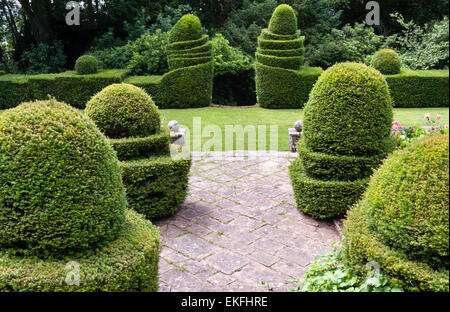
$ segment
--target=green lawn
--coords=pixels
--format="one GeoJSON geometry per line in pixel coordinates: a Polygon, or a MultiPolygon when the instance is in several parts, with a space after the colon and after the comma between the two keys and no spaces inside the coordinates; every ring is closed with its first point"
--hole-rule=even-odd
{"type": "MultiPolygon", "coordinates": [[[[201,145],[194,148],[195,151],[205,147],[205,143],[211,140],[215,130],[223,143],[213,147],[214,150],[231,150],[244,148],[248,150],[248,136],[239,136],[232,133],[234,139],[232,145],[225,146],[225,126],[241,125],[243,128],[247,126],[254,126],[256,130],[258,126],[266,126],[267,131],[271,125],[278,125],[278,150],[283,151],[287,151],[289,147],[289,138],[287,129],[293,126],[295,121],[303,118],[303,110],[298,109],[282,110],[271,110],[259,108],[250,108],[246,109],[242,108],[230,109],[207,107],[209,108],[189,109],[171,109],[161,110],[161,117],[166,118],[165,125],[171,120],[176,120],[182,125],[190,129],[191,139],[193,136],[193,122],[195,117],[201,117],[201,128],[204,134],[196,133],[195,137],[199,138],[202,135],[201,145]]],[[[424,116],[428,112],[434,117],[438,114],[442,115],[442,124],[449,124],[449,108],[436,108],[406,109],[402,108],[400,109],[395,109],[395,119],[405,126],[426,126],[424,116]]],[[[271,141],[269,131],[264,136],[256,134],[258,144],[256,148],[261,150],[261,146],[266,146],[266,149],[274,149],[270,145],[271,141]],[[264,145],[264,137],[266,141],[264,145]]]]}

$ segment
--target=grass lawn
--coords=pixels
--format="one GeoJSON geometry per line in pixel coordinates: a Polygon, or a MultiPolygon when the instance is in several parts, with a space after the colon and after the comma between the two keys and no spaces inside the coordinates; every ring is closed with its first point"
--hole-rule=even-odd
{"type": "MultiPolygon", "coordinates": [[[[211,140],[215,130],[222,139],[222,144],[207,150],[231,150],[240,149],[244,145],[244,149],[248,149],[248,135],[240,136],[234,135],[233,146],[225,146],[225,128],[228,124],[229,126],[240,125],[243,127],[249,126],[255,126],[255,130],[259,126],[265,125],[268,130],[271,125],[278,125],[278,150],[286,152],[289,148],[289,137],[287,129],[293,126],[296,120],[303,119],[303,110],[298,109],[282,110],[273,110],[258,108],[242,108],[230,109],[207,107],[208,108],[190,109],[171,109],[161,110],[161,118],[166,117],[165,126],[171,120],[176,120],[183,126],[189,128],[192,139],[193,129],[193,122],[195,117],[201,117],[201,127],[203,134],[198,133],[194,134],[197,138],[202,136],[201,146],[204,148],[204,144],[211,140]]],[[[395,114],[394,118],[400,122],[403,126],[425,126],[426,124],[424,117],[425,113],[429,113],[434,117],[438,114],[442,115],[442,124],[449,124],[449,108],[414,108],[410,109],[400,108],[394,110],[395,114]]],[[[265,145],[267,149],[271,149],[269,131],[266,133],[264,145],[264,136],[257,134],[258,149],[265,145]]],[[[194,150],[199,150],[199,147],[195,147],[194,150]]]]}

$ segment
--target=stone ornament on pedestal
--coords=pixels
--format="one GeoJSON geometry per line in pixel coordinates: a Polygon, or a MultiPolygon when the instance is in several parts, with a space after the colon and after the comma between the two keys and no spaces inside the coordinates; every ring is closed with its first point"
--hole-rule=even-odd
{"type": "Polygon", "coordinates": [[[297,151],[297,144],[300,139],[302,135],[303,127],[303,122],[304,121],[300,120],[295,123],[294,128],[289,128],[289,140],[290,152],[292,153],[296,153],[297,151]]]}
{"type": "Polygon", "coordinates": [[[173,120],[168,123],[168,127],[170,131],[170,135],[172,144],[178,145],[181,146],[185,146],[185,137],[186,129],[180,127],[179,123],[175,120],[173,120]]]}

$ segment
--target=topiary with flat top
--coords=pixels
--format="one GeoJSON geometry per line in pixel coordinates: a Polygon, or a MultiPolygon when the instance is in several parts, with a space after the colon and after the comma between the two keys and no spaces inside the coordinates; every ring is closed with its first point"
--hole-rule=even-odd
{"type": "Polygon", "coordinates": [[[122,228],[126,198],[116,154],[106,139],[91,120],[77,110],[65,104],[52,100],[23,104],[2,114],[0,118],[0,248],[13,250],[18,253],[31,254],[42,256],[72,253],[96,247],[116,238],[122,228]]]}
{"type": "Polygon", "coordinates": [[[401,61],[399,56],[394,50],[390,49],[383,49],[377,52],[376,52],[372,59],[371,64],[375,69],[379,70],[382,74],[387,75],[395,75],[400,73],[401,67],[401,61]]]}
{"type": "Polygon", "coordinates": [[[350,210],[345,225],[344,253],[346,262],[354,268],[358,268],[362,275],[366,274],[363,269],[368,261],[377,262],[389,278],[406,289],[415,288],[424,291],[449,291],[449,285],[449,151],[449,135],[437,133],[412,144],[405,148],[394,153],[373,176],[363,199],[350,210]]]}
{"type": "Polygon", "coordinates": [[[297,205],[300,211],[318,219],[327,219],[343,216],[349,207],[355,203],[363,193],[373,170],[378,167],[384,157],[394,149],[395,145],[390,135],[390,129],[393,117],[392,101],[386,80],[378,71],[365,65],[356,63],[342,63],[334,66],[325,71],[315,85],[305,108],[303,137],[299,144],[299,158],[290,166],[291,178],[297,205]]]}
{"type": "Polygon", "coordinates": [[[142,89],[129,84],[122,83],[110,85],[94,96],[87,103],[85,112],[100,128],[108,137],[112,138],[135,137],[145,137],[159,132],[160,126],[160,117],[158,109],[150,96],[142,89]]]}

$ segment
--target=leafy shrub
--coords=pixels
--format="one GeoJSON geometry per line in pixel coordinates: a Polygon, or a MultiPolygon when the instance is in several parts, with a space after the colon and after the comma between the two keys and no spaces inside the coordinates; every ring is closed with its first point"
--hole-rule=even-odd
{"type": "Polygon", "coordinates": [[[373,176],[368,189],[362,201],[350,210],[345,225],[344,253],[346,264],[359,268],[360,274],[365,274],[361,265],[369,261],[377,262],[392,282],[400,285],[406,289],[416,289],[424,291],[449,291],[448,237],[449,233],[448,213],[449,205],[448,197],[449,185],[449,137],[448,133],[443,135],[438,133],[430,138],[423,139],[395,152],[373,176]]]}
{"type": "Polygon", "coordinates": [[[2,222],[0,230],[0,247],[22,254],[34,254],[41,257],[51,255],[55,256],[94,248],[108,241],[114,240],[121,230],[126,204],[125,193],[115,152],[93,122],[78,111],[64,104],[51,100],[43,102],[25,103],[2,114],[0,118],[0,215],[2,222]]]}
{"type": "Polygon", "coordinates": [[[388,45],[398,50],[403,64],[409,68],[416,69],[448,68],[449,64],[449,21],[447,16],[440,21],[433,24],[427,24],[423,27],[419,26],[412,21],[406,22],[401,14],[396,13],[392,15],[403,28],[401,35],[396,34],[386,39],[388,45]]]}
{"type": "Polygon", "coordinates": [[[399,74],[401,69],[401,63],[400,59],[398,55],[394,50],[388,49],[383,49],[374,54],[372,59],[371,64],[375,69],[379,70],[382,74],[387,75],[392,75],[399,74]]]}
{"type": "Polygon", "coordinates": [[[309,100],[305,108],[305,120],[302,140],[299,147],[299,158],[290,165],[291,178],[298,209],[318,219],[326,219],[344,215],[349,207],[357,201],[364,191],[373,168],[377,167],[383,158],[396,146],[389,134],[393,115],[392,103],[387,83],[383,76],[374,69],[358,63],[341,63],[330,68],[322,74],[311,92],[309,100]]]}
{"type": "Polygon", "coordinates": [[[84,55],[80,57],[76,60],[75,67],[75,71],[79,74],[81,75],[94,74],[98,72],[98,63],[97,59],[93,56],[89,55],[84,55]]]}
{"type": "Polygon", "coordinates": [[[282,35],[291,35],[295,33],[298,29],[297,18],[294,11],[291,6],[284,4],[278,6],[275,10],[273,14],[269,23],[269,28],[268,28],[271,33],[282,35]]]}
{"type": "Polygon", "coordinates": [[[61,72],[64,68],[65,63],[67,58],[64,52],[64,45],[59,41],[54,41],[53,45],[49,45],[44,43],[40,43],[37,45],[33,45],[29,51],[26,51],[22,54],[20,64],[27,74],[31,74],[54,73],[61,72]]]}
{"type": "Polygon", "coordinates": [[[187,14],[182,17],[174,26],[169,33],[169,42],[171,43],[188,41],[197,40],[203,35],[203,31],[200,20],[195,15],[187,14]]]}
{"type": "Polygon", "coordinates": [[[292,290],[295,292],[401,292],[402,288],[390,285],[388,280],[381,271],[374,271],[364,279],[356,275],[353,269],[346,267],[343,263],[342,254],[341,250],[335,249],[334,251],[322,254],[317,256],[313,264],[309,267],[305,273],[305,277],[301,284],[292,290]]]}
{"type": "Polygon", "coordinates": [[[228,40],[224,38],[221,34],[216,34],[212,41],[212,52],[214,64],[214,76],[213,103],[224,105],[231,105],[250,106],[256,103],[254,72],[253,61],[250,57],[244,54],[240,49],[231,47],[228,40]]]}
{"type": "Polygon", "coordinates": [[[112,138],[135,137],[145,137],[154,134],[160,130],[160,118],[158,110],[151,97],[142,89],[132,85],[121,83],[123,84],[115,84],[107,87],[97,94],[87,103],[85,112],[99,127],[108,137],[112,138]]]}
{"type": "Polygon", "coordinates": [[[66,257],[59,259],[37,259],[33,257],[20,257],[12,255],[1,249],[0,254],[0,291],[47,292],[131,292],[138,291],[149,292],[158,290],[159,230],[140,215],[130,210],[125,210],[125,217],[123,228],[116,240],[107,242],[103,248],[89,251],[82,254],[77,254],[76,260],[81,270],[80,285],[66,283],[68,275],[68,265],[73,261],[73,257],[66,257]]]}

